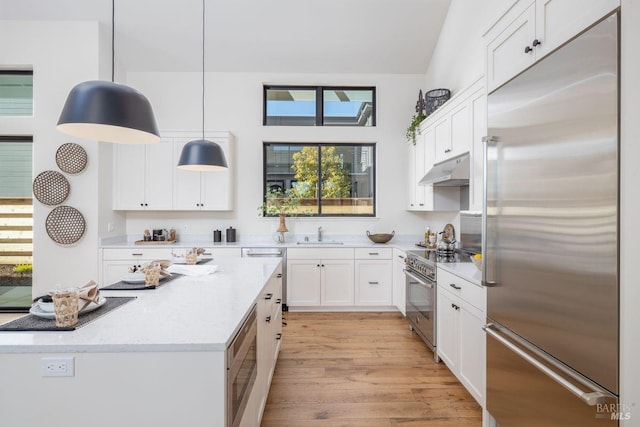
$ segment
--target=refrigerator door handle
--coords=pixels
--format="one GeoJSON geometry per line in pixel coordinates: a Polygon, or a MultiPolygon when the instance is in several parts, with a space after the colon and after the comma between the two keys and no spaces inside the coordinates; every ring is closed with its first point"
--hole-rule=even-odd
{"type": "MultiPolygon", "coordinates": [[[[594,390],[588,391],[584,391],[578,387],[520,348],[502,336],[496,331],[494,323],[489,323],[483,326],[484,331],[517,355],[522,358],[551,379],[579,398],[589,406],[593,406],[604,403],[607,398],[617,398],[616,396],[604,390],[594,387],[594,390]]],[[[527,349],[535,353],[536,356],[552,364],[569,376],[574,377],[574,375],[549,359],[547,356],[535,351],[531,348],[527,349]]]]}
{"type": "Polygon", "coordinates": [[[481,282],[483,286],[496,286],[496,282],[492,280],[487,280],[487,257],[488,253],[486,245],[487,239],[487,220],[488,212],[487,208],[488,204],[487,199],[488,173],[488,151],[490,146],[494,146],[498,141],[498,137],[488,136],[482,137],[483,147],[483,195],[482,208],[483,212],[481,225],[482,231],[481,237],[482,241],[481,243],[483,256],[482,261],[482,280],[481,282]]]}

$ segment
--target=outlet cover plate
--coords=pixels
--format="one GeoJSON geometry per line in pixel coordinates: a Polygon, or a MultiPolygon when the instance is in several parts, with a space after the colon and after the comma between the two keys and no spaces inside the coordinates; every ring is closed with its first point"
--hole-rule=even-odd
{"type": "Polygon", "coordinates": [[[43,357],[41,360],[41,377],[74,377],[74,357],[70,356],[68,357],[59,357],[55,358],[43,357]]]}

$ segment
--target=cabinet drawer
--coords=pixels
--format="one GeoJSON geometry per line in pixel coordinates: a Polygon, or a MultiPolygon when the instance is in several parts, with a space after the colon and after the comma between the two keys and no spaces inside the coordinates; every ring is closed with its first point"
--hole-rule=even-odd
{"type": "Polygon", "coordinates": [[[354,252],[353,248],[291,248],[287,250],[287,259],[299,259],[303,260],[308,259],[354,259],[354,252]]]}
{"type": "Polygon", "coordinates": [[[355,259],[392,259],[393,248],[355,248],[355,259]]]}
{"type": "Polygon", "coordinates": [[[437,286],[444,291],[447,291],[479,309],[484,313],[486,310],[486,290],[482,287],[478,286],[463,279],[440,268],[437,269],[437,286]]]}
{"type": "Polygon", "coordinates": [[[132,248],[128,249],[103,249],[103,260],[119,260],[152,259],[170,259],[171,255],[171,249],[161,249],[139,248],[132,248]]]}
{"type": "Polygon", "coordinates": [[[204,247],[205,252],[203,255],[204,257],[223,258],[241,258],[241,248],[226,248],[214,247],[216,248],[208,247],[204,247]]]}

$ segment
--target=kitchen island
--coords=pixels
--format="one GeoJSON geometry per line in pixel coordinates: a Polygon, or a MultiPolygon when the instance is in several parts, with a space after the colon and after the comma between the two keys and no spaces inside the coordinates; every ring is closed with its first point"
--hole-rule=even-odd
{"type": "MultiPolygon", "coordinates": [[[[255,306],[258,314],[258,359],[275,361],[279,347],[271,344],[265,358],[261,347],[272,340],[262,335],[274,332],[261,319],[265,310],[276,315],[271,325],[277,324],[279,311],[265,305],[263,294],[267,288],[271,294],[278,291],[280,262],[277,258],[257,259],[240,258],[213,260],[219,270],[211,276],[178,278],[154,290],[134,291],[102,291],[103,296],[137,296],[134,300],[112,311],[75,331],[53,332],[0,332],[0,403],[3,425],[37,425],[42,424],[76,426],[136,426],[143,425],[166,426],[225,426],[227,422],[227,347],[255,306]],[[41,371],[44,358],[72,358],[74,368],[71,376],[45,377],[41,371]]],[[[258,363],[258,375],[247,411],[261,410],[258,404],[267,392],[273,366],[261,369],[258,363]]],[[[277,294],[268,296],[269,301],[277,301],[277,294]]]]}

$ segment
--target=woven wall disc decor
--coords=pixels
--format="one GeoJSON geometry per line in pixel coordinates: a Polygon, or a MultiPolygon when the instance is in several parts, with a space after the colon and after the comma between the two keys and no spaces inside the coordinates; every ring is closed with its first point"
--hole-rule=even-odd
{"type": "Polygon", "coordinates": [[[47,217],[45,224],[47,233],[53,241],[62,245],[70,245],[79,241],[82,237],[85,231],[86,224],[83,215],[75,208],[68,206],[58,206],[51,211],[47,217]]]}
{"type": "Polygon", "coordinates": [[[82,146],[74,143],[65,143],[60,146],[57,151],[55,156],[57,165],[63,172],[71,174],[77,174],[81,172],[86,168],[88,157],[86,152],[82,146]]]}
{"type": "Polygon", "coordinates": [[[36,176],[33,183],[33,193],[37,200],[44,204],[52,206],[60,204],[65,201],[69,194],[70,188],[69,180],[62,174],[55,171],[44,171],[36,176]]]}

